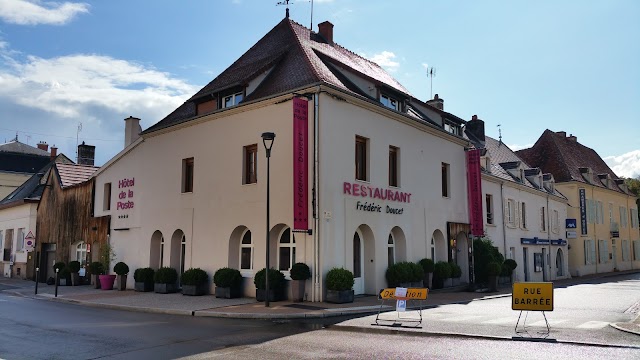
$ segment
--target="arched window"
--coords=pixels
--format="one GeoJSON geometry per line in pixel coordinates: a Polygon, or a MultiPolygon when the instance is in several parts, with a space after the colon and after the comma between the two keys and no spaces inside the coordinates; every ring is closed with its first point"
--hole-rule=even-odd
{"type": "Polygon", "coordinates": [[[292,236],[291,231],[288,227],[280,237],[278,245],[278,258],[279,270],[285,271],[289,271],[292,266],[295,262],[295,251],[296,253],[295,235],[292,236]]]}
{"type": "Polygon", "coordinates": [[[251,235],[251,231],[247,230],[242,237],[240,248],[240,270],[249,270],[253,269],[253,247],[251,235]]]}
{"type": "Polygon", "coordinates": [[[394,265],[395,261],[395,243],[394,238],[392,234],[389,234],[388,239],[387,251],[388,255],[388,266],[394,265]]]}
{"type": "Polygon", "coordinates": [[[432,236],[431,243],[431,258],[434,262],[436,261],[435,256],[435,244],[434,239],[432,236]]]}
{"type": "Polygon", "coordinates": [[[85,242],[81,242],[77,244],[76,249],[76,255],[75,259],[80,262],[81,266],[85,266],[87,262],[87,246],[85,242]]]}

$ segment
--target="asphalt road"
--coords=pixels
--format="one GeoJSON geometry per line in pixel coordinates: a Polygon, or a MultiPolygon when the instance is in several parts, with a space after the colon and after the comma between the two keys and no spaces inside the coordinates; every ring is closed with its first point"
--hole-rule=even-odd
{"type": "MultiPolygon", "coordinates": [[[[0,359],[171,359],[231,347],[255,344],[282,337],[322,328],[323,322],[276,322],[272,321],[223,319],[132,312],[98,308],[12,296],[0,292],[0,359]]],[[[329,321],[341,321],[336,318],[329,321]]]]}

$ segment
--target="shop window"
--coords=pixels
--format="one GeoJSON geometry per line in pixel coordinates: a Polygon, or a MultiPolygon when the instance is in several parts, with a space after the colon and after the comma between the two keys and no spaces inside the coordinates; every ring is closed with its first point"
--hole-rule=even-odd
{"type": "Polygon", "coordinates": [[[399,148],[393,146],[389,146],[389,186],[397,187],[399,186],[398,175],[399,148]]]}
{"type": "Polygon", "coordinates": [[[292,235],[291,231],[289,228],[284,231],[280,237],[278,245],[278,262],[279,266],[278,269],[282,271],[289,271],[292,266],[295,262],[296,251],[295,236],[296,235],[292,235]]]}
{"type": "Polygon", "coordinates": [[[449,197],[449,171],[450,165],[446,163],[441,163],[441,172],[442,192],[442,196],[445,197],[449,197]]]}
{"type": "Polygon", "coordinates": [[[244,155],[243,183],[244,184],[250,184],[257,183],[257,144],[245,146],[243,151],[244,155]]]}
{"type": "Polygon", "coordinates": [[[103,189],[103,211],[108,211],[110,210],[111,196],[111,183],[105,183],[103,189]]]}
{"type": "Polygon", "coordinates": [[[388,267],[392,266],[395,262],[395,244],[394,239],[392,234],[389,234],[388,241],[387,249],[388,261],[388,267]]]}
{"type": "Polygon", "coordinates": [[[367,171],[368,173],[367,159],[368,161],[368,139],[364,138],[365,137],[356,136],[355,145],[355,176],[356,180],[368,181],[367,171]]]}
{"type": "Polygon", "coordinates": [[[253,246],[252,242],[251,231],[247,230],[244,234],[241,241],[240,250],[240,270],[249,270],[253,269],[253,246]]]}
{"type": "Polygon", "coordinates": [[[193,187],[194,165],[194,158],[187,158],[182,160],[182,193],[186,193],[193,192],[193,187]]]}
{"type": "Polygon", "coordinates": [[[487,224],[491,225],[494,224],[494,215],[493,200],[493,196],[490,194],[486,194],[485,196],[486,210],[486,220],[487,224]]]}

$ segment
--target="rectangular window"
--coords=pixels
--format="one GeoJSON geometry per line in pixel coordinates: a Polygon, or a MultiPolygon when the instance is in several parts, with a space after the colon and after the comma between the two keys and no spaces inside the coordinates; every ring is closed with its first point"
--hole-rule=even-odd
{"type": "Polygon", "coordinates": [[[3,261],[7,261],[5,262],[11,261],[11,255],[13,244],[13,229],[7,229],[5,239],[4,246],[3,261]]]}
{"type": "Polygon", "coordinates": [[[627,240],[622,240],[622,260],[625,261],[629,261],[629,241],[627,240]]]}
{"type": "Polygon", "coordinates": [[[634,260],[635,261],[636,261],[640,260],[640,240],[634,240],[632,243],[633,248],[634,260]]]}
{"type": "Polygon", "coordinates": [[[626,228],[628,224],[627,210],[626,207],[619,206],[620,218],[620,225],[622,228],[626,228]]]}
{"type": "Polygon", "coordinates": [[[524,202],[522,202],[520,208],[521,226],[524,230],[525,229],[527,228],[526,217],[526,207],[524,202]]]}
{"type": "Polygon", "coordinates": [[[609,259],[608,243],[607,240],[598,240],[599,263],[607,263],[609,259]]]}
{"type": "Polygon", "coordinates": [[[182,160],[182,193],[186,193],[193,192],[193,187],[194,165],[194,158],[187,158],[182,160]]]}
{"type": "Polygon", "coordinates": [[[487,224],[494,224],[494,216],[493,201],[493,197],[490,193],[485,195],[486,209],[486,220],[487,224]]]}
{"type": "Polygon", "coordinates": [[[597,204],[596,211],[596,223],[599,224],[604,224],[604,217],[603,208],[603,204],[601,201],[597,201],[596,206],[597,204]]]}
{"type": "Polygon", "coordinates": [[[25,237],[24,228],[19,228],[17,232],[16,244],[16,250],[23,250],[24,248],[24,239],[25,237]]]}
{"type": "Polygon", "coordinates": [[[541,231],[546,231],[546,212],[545,207],[541,207],[540,212],[540,217],[541,215],[540,221],[541,227],[541,231]]]}
{"type": "Polygon", "coordinates": [[[449,169],[450,165],[446,163],[442,163],[441,166],[441,171],[442,191],[442,196],[445,197],[449,197],[449,169]]]}
{"type": "Polygon", "coordinates": [[[111,183],[105,183],[104,185],[103,198],[103,211],[108,211],[110,210],[111,196],[111,183]]]}
{"type": "Polygon", "coordinates": [[[238,105],[243,99],[243,91],[238,93],[226,96],[223,98],[222,107],[226,108],[238,105]]]}
{"type": "Polygon", "coordinates": [[[398,175],[398,161],[399,149],[393,146],[389,146],[389,186],[397,187],[399,186],[398,175]]]}
{"type": "Polygon", "coordinates": [[[509,226],[514,227],[515,225],[515,201],[512,199],[508,199],[506,202],[505,209],[506,221],[509,226]]]}
{"type": "Polygon", "coordinates": [[[254,144],[243,147],[244,159],[243,180],[243,184],[250,184],[257,183],[257,144],[254,144]]]}
{"type": "Polygon", "coordinates": [[[609,223],[612,224],[614,222],[613,217],[613,204],[611,203],[609,203],[609,223]]]}
{"type": "Polygon", "coordinates": [[[385,94],[381,94],[380,97],[380,102],[386,107],[390,108],[394,110],[399,111],[399,102],[395,99],[385,94]]]}
{"type": "Polygon", "coordinates": [[[595,259],[595,245],[594,240],[584,240],[584,247],[585,261],[585,265],[591,265],[595,264],[596,260],[595,259]]]}
{"type": "Polygon", "coordinates": [[[638,220],[639,222],[638,215],[638,210],[634,208],[632,209],[630,209],[630,218],[631,228],[638,228],[638,220]]]}
{"type": "Polygon", "coordinates": [[[557,233],[559,232],[559,214],[557,210],[553,210],[551,221],[552,221],[552,232],[557,233]]]}
{"type": "Polygon", "coordinates": [[[367,174],[368,169],[367,168],[367,151],[368,139],[364,138],[365,137],[356,136],[355,145],[355,179],[365,181],[368,179],[367,174]]]}

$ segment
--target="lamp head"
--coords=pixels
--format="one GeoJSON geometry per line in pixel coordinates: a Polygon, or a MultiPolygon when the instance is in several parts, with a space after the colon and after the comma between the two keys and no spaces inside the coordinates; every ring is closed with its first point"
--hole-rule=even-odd
{"type": "Polygon", "coordinates": [[[270,152],[276,135],[272,132],[265,132],[260,136],[262,137],[264,146],[267,153],[267,156],[270,156],[270,152]]]}

